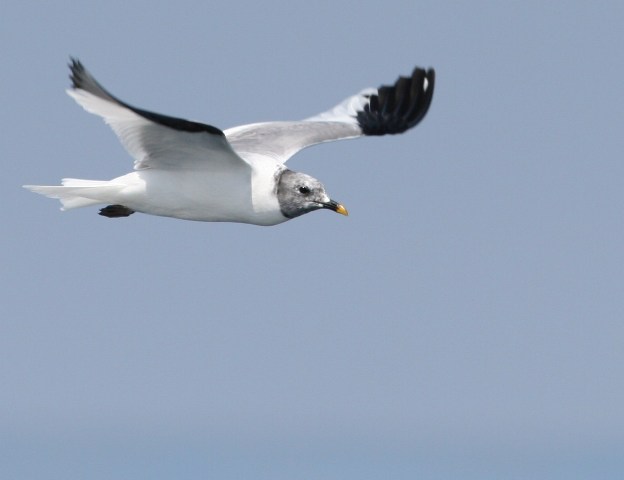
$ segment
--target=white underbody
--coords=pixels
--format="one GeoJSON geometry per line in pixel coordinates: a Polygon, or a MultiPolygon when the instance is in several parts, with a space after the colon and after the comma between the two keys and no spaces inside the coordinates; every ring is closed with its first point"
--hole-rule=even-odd
{"type": "Polygon", "coordinates": [[[260,225],[275,225],[288,220],[281,212],[274,190],[276,185],[273,180],[283,167],[276,164],[272,168],[268,165],[261,165],[263,172],[256,168],[245,171],[229,170],[224,171],[188,169],[179,170],[147,169],[135,171],[108,181],[98,181],[74,179],[65,179],[60,187],[32,186],[33,190],[61,201],[64,209],[68,209],[99,204],[122,205],[136,212],[196,221],[249,223],[260,225]],[[266,172],[268,167],[273,172],[266,172]]]}
{"type": "Polygon", "coordinates": [[[111,184],[124,185],[122,189],[104,202],[119,204],[141,213],[198,221],[251,223],[261,225],[274,225],[288,220],[280,211],[275,193],[266,190],[273,187],[258,181],[258,175],[248,174],[242,177],[239,172],[205,172],[192,170],[170,171],[145,169],[133,172],[111,180],[111,184]]]}

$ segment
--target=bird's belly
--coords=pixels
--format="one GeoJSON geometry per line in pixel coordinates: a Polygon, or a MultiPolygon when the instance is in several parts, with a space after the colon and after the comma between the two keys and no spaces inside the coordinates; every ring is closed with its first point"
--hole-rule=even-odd
{"type": "Polygon", "coordinates": [[[278,211],[258,211],[253,204],[250,178],[212,171],[209,175],[199,171],[181,171],[151,170],[147,169],[131,173],[113,181],[122,180],[127,186],[121,193],[120,203],[138,212],[149,214],[190,220],[212,222],[235,222],[265,225],[274,225],[287,219],[278,211]]]}

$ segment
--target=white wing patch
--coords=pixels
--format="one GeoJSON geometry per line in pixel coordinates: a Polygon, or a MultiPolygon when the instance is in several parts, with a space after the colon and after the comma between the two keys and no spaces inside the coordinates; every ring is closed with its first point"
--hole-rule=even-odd
{"type": "Polygon", "coordinates": [[[269,122],[245,125],[225,130],[224,132],[232,148],[243,158],[249,158],[250,153],[255,159],[262,155],[279,163],[284,163],[295,154],[304,148],[321,143],[335,140],[358,137],[362,134],[357,124],[335,121],[299,121],[297,122],[269,122]]]}

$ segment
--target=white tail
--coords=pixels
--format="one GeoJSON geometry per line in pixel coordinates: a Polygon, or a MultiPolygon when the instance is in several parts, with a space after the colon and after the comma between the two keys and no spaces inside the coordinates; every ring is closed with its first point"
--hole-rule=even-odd
{"type": "Polygon", "coordinates": [[[62,205],[62,210],[70,209],[105,203],[114,203],[115,194],[125,187],[122,185],[114,184],[109,181],[101,181],[66,178],[62,180],[62,186],[50,186],[24,185],[23,187],[36,193],[60,200],[62,205]]]}

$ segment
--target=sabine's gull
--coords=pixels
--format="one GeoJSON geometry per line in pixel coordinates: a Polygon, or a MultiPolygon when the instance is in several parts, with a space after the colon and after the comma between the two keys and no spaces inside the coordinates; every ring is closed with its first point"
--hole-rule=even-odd
{"type": "Polygon", "coordinates": [[[309,146],[329,141],[367,136],[402,133],[418,124],[426,114],[431,102],[434,89],[435,73],[433,69],[415,68],[411,76],[398,78],[394,85],[365,89],[329,110],[301,121],[280,121],[248,124],[224,130],[205,124],[159,114],[134,107],[118,99],[103,88],[78,60],[72,58],[70,66],[72,86],[66,92],[88,112],[101,116],[112,128],[125,148],[134,159],[134,172],[106,181],[64,178],[61,186],[25,185],[28,190],[62,201],[62,210],[100,204],[109,204],[98,213],[109,218],[126,217],[135,212],[191,220],[213,222],[237,222],[261,225],[275,225],[318,209],[328,209],[344,215],[349,214],[343,205],[329,198],[322,184],[311,176],[288,169],[284,164],[297,152],[309,146]]]}

